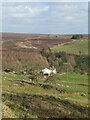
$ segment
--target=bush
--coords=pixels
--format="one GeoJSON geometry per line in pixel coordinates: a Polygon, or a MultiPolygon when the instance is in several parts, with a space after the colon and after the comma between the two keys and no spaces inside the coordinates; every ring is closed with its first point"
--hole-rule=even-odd
{"type": "Polygon", "coordinates": [[[43,88],[46,89],[50,89],[54,87],[48,84],[43,84],[43,88]]]}
{"type": "Polygon", "coordinates": [[[68,72],[66,71],[70,72],[73,71],[73,68],[70,63],[64,63],[61,67],[60,65],[59,72],[68,72]]]}
{"type": "Polygon", "coordinates": [[[36,81],[37,81],[38,75],[37,77],[37,72],[32,69],[31,68],[29,72],[28,70],[29,78],[30,79],[33,81],[31,82],[36,81]]]}

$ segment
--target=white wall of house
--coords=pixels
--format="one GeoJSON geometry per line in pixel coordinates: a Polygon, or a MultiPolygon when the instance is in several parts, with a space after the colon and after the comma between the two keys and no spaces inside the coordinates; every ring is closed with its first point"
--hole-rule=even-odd
{"type": "Polygon", "coordinates": [[[52,70],[51,70],[47,68],[46,68],[42,70],[41,71],[43,75],[47,74],[49,77],[51,73],[56,74],[56,69],[52,70]]]}

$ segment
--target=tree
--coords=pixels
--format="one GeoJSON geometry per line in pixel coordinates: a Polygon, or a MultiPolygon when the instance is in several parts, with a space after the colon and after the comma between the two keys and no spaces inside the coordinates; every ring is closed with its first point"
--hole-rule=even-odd
{"type": "Polygon", "coordinates": [[[29,73],[29,79],[33,80],[32,81],[32,82],[36,81],[37,83],[38,75],[37,77],[37,72],[31,69],[29,73]]]}
{"type": "Polygon", "coordinates": [[[78,39],[83,38],[83,35],[77,34],[78,35],[74,35],[70,38],[73,39],[78,39]]]}
{"type": "Polygon", "coordinates": [[[45,49],[43,48],[40,53],[41,53],[42,56],[45,56],[45,49]]]}

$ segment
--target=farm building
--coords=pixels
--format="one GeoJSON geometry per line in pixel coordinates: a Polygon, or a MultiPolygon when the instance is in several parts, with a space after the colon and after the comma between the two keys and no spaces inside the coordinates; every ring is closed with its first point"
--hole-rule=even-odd
{"type": "Polygon", "coordinates": [[[56,69],[50,70],[52,69],[44,68],[46,69],[42,69],[40,73],[45,76],[50,76],[52,74],[50,73],[56,74],[56,69]]]}

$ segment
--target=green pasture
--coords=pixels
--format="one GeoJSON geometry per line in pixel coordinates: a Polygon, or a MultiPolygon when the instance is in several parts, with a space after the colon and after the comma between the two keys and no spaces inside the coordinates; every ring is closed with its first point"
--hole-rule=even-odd
{"type": "MultiPolygon", "coordinates": [[[[37,81],[36,80],[32,82],[28,77],[28,76],[23,75],[19,75],[10,73],[4,74],[2,77],[3,88],[3,92],[9,91],[9,92],[11,91],[15,93],[15,92],[20,93],[37,94],[51,94],[55,96],[63,95],[63,96],[67,94],[72,94],[70,95],[75,94],[75,95],[77,94],[81,97],[80,95],[85,92],[86,96],[83,97],[87,99],[87,97],[86,97],[88,92],[88,76],[84,74],[85,75],[78,74],[80,73],[76,73],[70,72],[72,73],[66,72],[68,73],[64,73],[60,74],[58,73],[55,75],[51,76],[48,78],[39,77],[37,81]],[[64,91],[63,94],[59,94],[58,90],[64,91]],[[35,84],[32,84],[33,83],[35,84]]],[[[76,95],[76,99],[78,99],[77,97],[76,95]]]]}
{"type": "Polygon", "coordinates": [[[86,54],[87,56],[88,52],[88,41],[86,40],[73,40],[72,42],[59,45],[52,48],[52,51],[56,52],[60,52],[63,51],[69,53],[80,55],[84,55],[83,54],[85,55],[86,54]]]}

